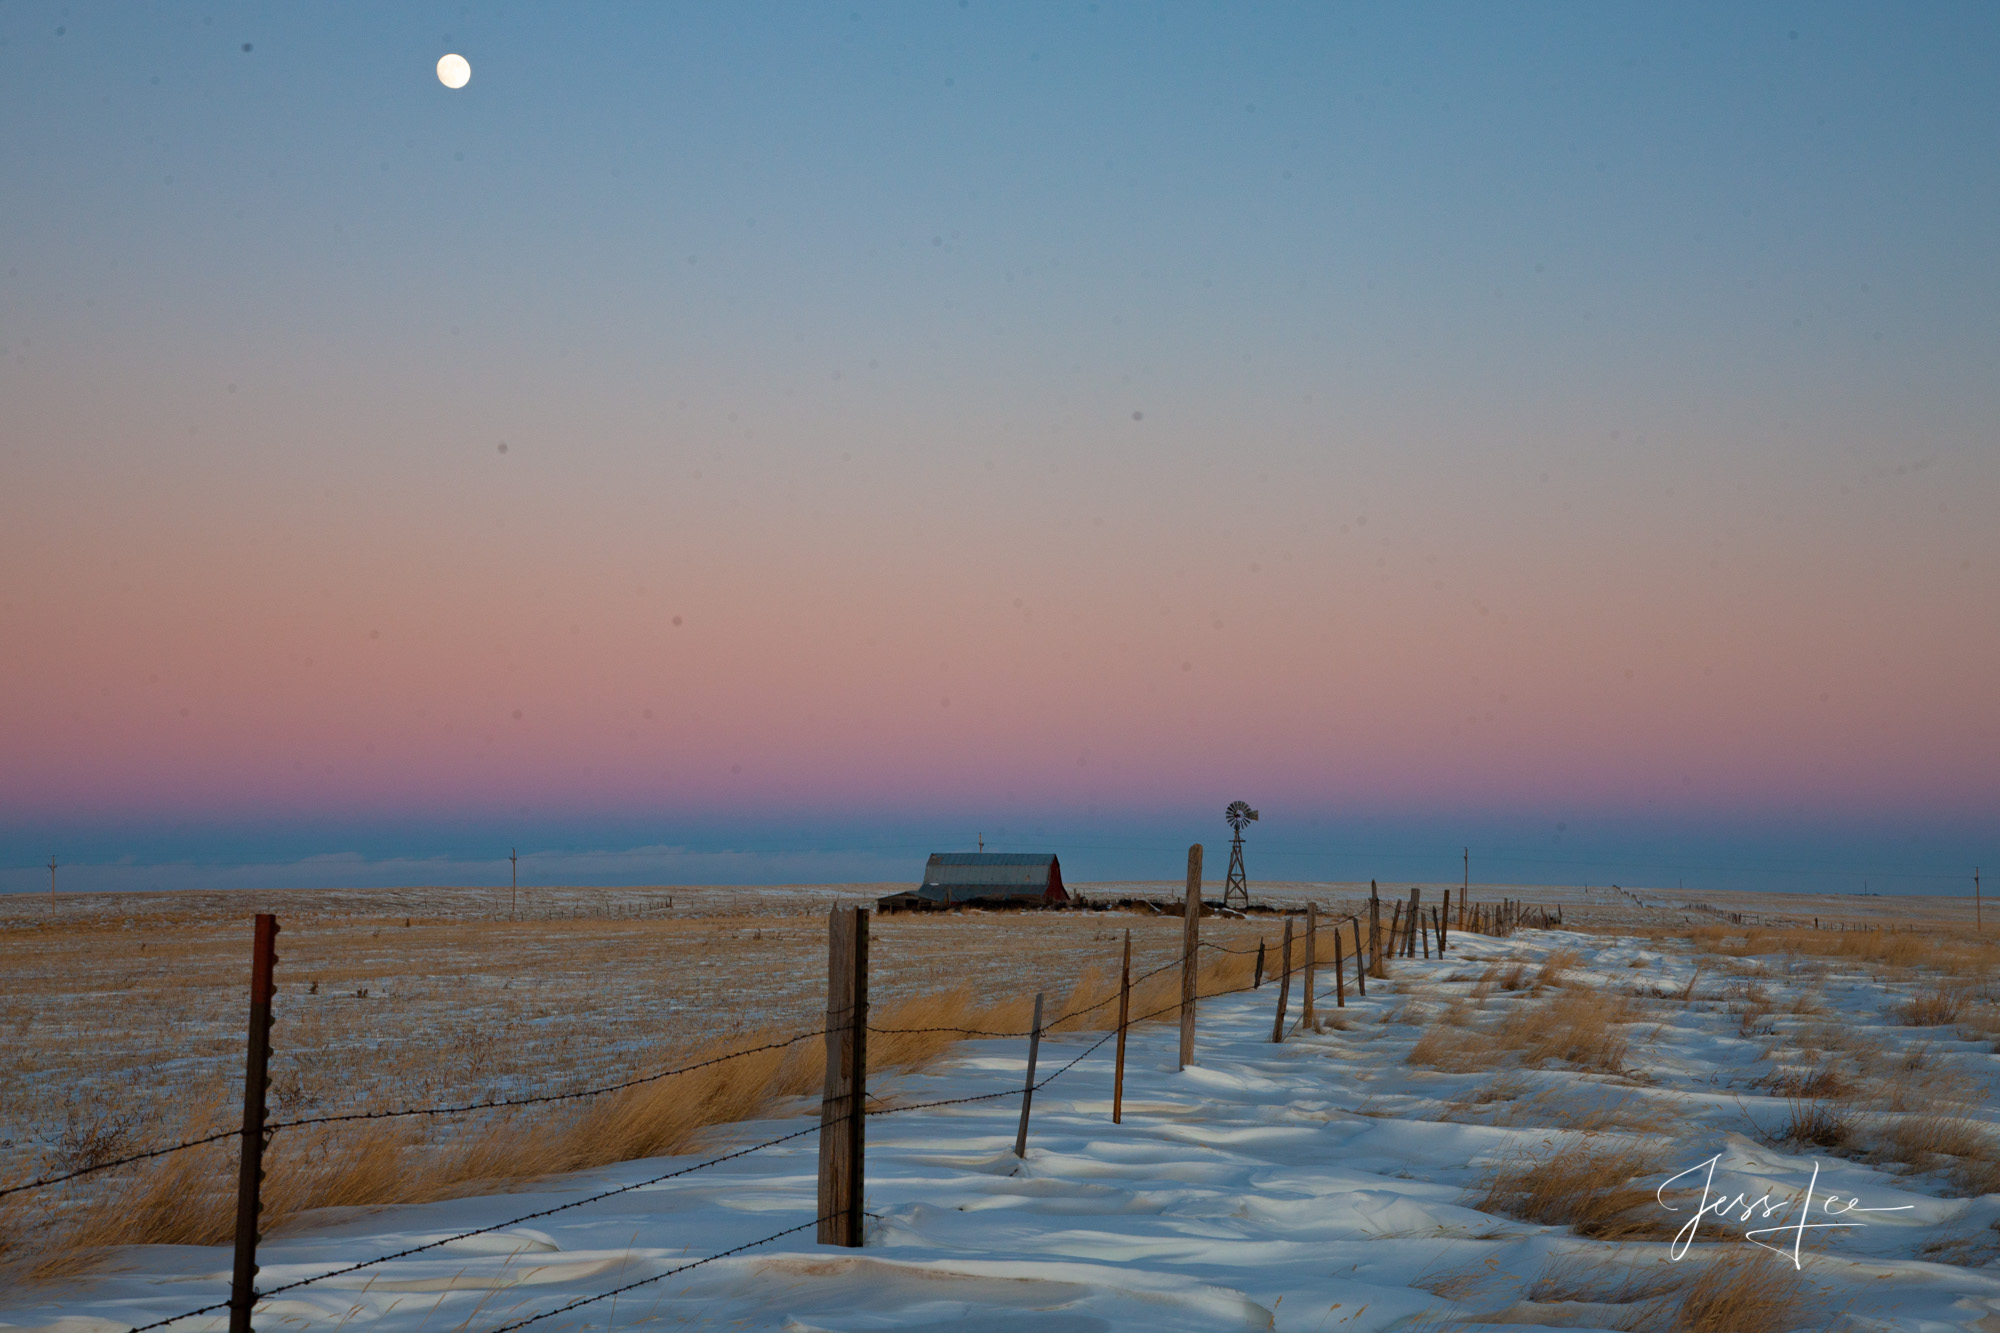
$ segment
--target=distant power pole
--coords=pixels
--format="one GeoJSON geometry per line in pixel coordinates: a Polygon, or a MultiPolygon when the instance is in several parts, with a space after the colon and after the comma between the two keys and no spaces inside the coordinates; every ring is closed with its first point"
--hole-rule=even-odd
{"type": "Polygon", "coordinates": [[[977,835],[978,843],[978,850],[983,854],[983,831],[977,835]]]}
{"type": "Polygon", "coordinates": [[[518,883],[517,849],[510,846],[510,919],[515,919],[516,915],[518,883]]]}
{"type": "Polygon", "coordinates": [[[48,866],[51,877],[51,902],[54,903],[56,895],[56,888],[55,873],[58,867],[58,863],[52,853],[48,866]]]}

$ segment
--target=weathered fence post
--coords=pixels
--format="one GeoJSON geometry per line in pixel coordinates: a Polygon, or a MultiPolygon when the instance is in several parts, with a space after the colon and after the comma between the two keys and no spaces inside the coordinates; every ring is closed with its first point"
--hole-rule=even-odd
{"type": "Polygon", "coordinates": [[[1112,1121],[1120,1124],[1122,1116],[1122,1091],[1129,1013],[1131,966],[1131,933],[1129,927],[1125,933],[1119,1002],[1112,1121]]]}
{"type": "Polygon", "coordinates": [[[274,914],[255,914],[238,1197],[231,1296],[228,1302],[230,1333],[251,1333],[256,1282],[266,1111],[276,937],[280,930],[274,914]]]}
{"type": "Polygon", "coordinates": [[[1025,1084],[1015,1151],[1017,1158],[1024,1158],[1038,1055],[1038,1050],[1042,1027],[1043,993],[1037,992],[1035,1001],[1025,1084]]]}
{"type": "Polygon", "coordinates": [[[1380,903],[1379,892],[1375,881],[1371,880],[1371,890],[1369,904],[1370,924],[1367,972],[1378,977],[1386,977],[1386,964],[1382,954],[1380,903]]]}
{"type": "Polygon", "coordinates": [[[1301,1026],[1311,1030],[1315,1022],[1314,994],[1316,982],[1316,904],[1309,902],[1307,906],[1305,930],[1301,1026]]]}
{"type": "Polygon", "coordinates": [[[1404,942],[1404,952],[1406,957],[1415,958],[1417,954],[1418,937],[1421,933],[1420,900],[1420,889],[1413,886],[1410,892],[1409,909],[1407,919],[1410,928],[1404,942]]]}
{"type": "Polygon", "coordinates": [[[1265,968],[1265,942],[1260,936],[1253,972],[1253,990],[1260,988],[1265,968]]]}
{"type": "Polygon", "coordinates": [[[1333,940],[1335,956],[1333,961],[1336,975],[1336,989],[1337,1007],[1345,1007],[1345,985],[1341,938],[1336,924],[1333,933],[1333,940]]]}
{"type": "Polygon", "coordinates": [[[1392,903],[1392,917],[1389,926],[1387,955],[1392,958],[1401,957],[1403,924],[1402,902],[1399,900],[1392,903]]]}
{"type": "Polygon", "coordinates": [[[1439,918],[1438,935],[1438,941],[1440,957],[1444,954],[1446,946],[1446,932],[1451,920],[1452,906],[1451,895],[1448,889],[1444,891],[1443,909],[1439,918]]]}
{"type": "Polygon", "coordinates": [[[1366,997],[1365,978],[1367,967],[1363,947],[1360,919],[1358,915],[1352,919],[1354,942],[1354,969],[1358,995],[1361,999],[1366,997]]]}
{"type": "Polygon", "coordinates": [[[825,1078],[819,1143],[818,1216],[818,1242],[857,1249],[863,1242],[863,1189],[864,1179],[868,912],[863,908],[835,909],[830,918],[825,1078]]]}
{"type": "Polygon", "coordinates": [[[1181,975],[1180,1035],[1177,1070],[1194,1062],[1196,1022],[1196,1001],[1203,852],[1202,844],[1190,845],[1188,853],[1186,891],[1184,910],[1184,933],[1181,975]]]}
{"type": "Polygon", "coordinates": [[[1271,1039],[1275,1043],[1282,1042],[1283,1038],[1291,972],[1292,957],[1293,919],[1289,914],[1285,919],[1281,951],[1282,974],[1280,980],[1280,987],[1271,1039]]]}

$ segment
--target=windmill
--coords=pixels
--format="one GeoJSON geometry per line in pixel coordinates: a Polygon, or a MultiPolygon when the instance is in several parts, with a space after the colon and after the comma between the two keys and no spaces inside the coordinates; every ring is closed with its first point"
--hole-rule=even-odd
{"type": "Polygon", "coordinates": [[[1225,810],[1225,818],[1233,832],[1230,860],[1224,892],[1224,905],[1247,908],[1250,904],[1242,852],[1242,831],[1245,824],[1259,819],[1259,813],[1242,800],[1232,802],[1225,810]]]}

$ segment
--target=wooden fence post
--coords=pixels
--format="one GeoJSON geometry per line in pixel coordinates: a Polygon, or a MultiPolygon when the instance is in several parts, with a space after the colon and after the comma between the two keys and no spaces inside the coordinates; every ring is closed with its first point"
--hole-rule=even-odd
{"type": "Polygon", "coordinates": [[[280,930],[274,914],[255,914],[238,1197],[231,1295],[228,1304],[230,1333],[251,1333],[256,1281],[266,1112],[276,935],[280,930]]]}
{"type": "Polygon", "coordinates": [[[1293,918],[1288,914],[1285,919],[1281,951],[1282,974],[1280,980],[1280,987],[1271,1039],[1273,1043],[1283,1042],[1292,960],[1293,918]]]}
{"type": "Polygon", "coordinates": [[[1122,1118],[1122,1091],[1129,1013],[1131,966],[1131,933],[1129,927],[1125,933],[1120,989],[1112,1119],[1114,1123],[1120,1123],[1122,1118]]]}
{"type": "Polygon", "coordinates": [[[1358,997],[1365,998],[1366,994],[1365,982],[1366,966],[1359,915],[1352,919],[1354,942],[1354,969],[1358,997]]]}
{"type": "Polygon", "coordinates": [[[1336,975],[1336,989],[1337,1007],[1345,1007],[1345,985],[1341,938],[1336,924],[1333,933],[1333,940],[1335,957],[1333,961],[1336,975]]]}
{"type": "Polygon", "coordinates": [[[1309,1030],[1315,1023],[1314,993],[1316,984],[1316,904],[1309,902],[1307,906],[1305,933],[1302,1002],[1302,1026],[1309,1030]]]}
{"type": "Polygon", "coordinates": [[[1265,941],[1260,937],[1254,966],[1253,979],[1253,990],[1260,988],[1265,968],[1265,941]]]}
{"type": "Polygon", "coordinates": [[[1369,903],[1369,915],[1370,919],[1366,970],[1369,974],[1379,977],[1387,975],[1381,955],[1381,926],[1379,893],[1375,881],[1371,880],[1371,887],[1369,903]]]}
{"type": "MultiPolygon", "coordinates": [[[[1387,956],[1391,958],[1399,957],[1402,946],[1402,933],[1403,921],[1401,900],[1392,902],[1392,915],[1388,931],[1387,956]]],[[[1386,975],[1386,971],[1377,975],[1386,975]]]]}
{"type": "Polygon", "coordinates": [[[1410,892],[1409,910],[1407,917],[1409,929],[1405,939],[1405,956],[1412,958],[1417,957],[1418,937],[1421,933],[1420,889],[1413,886],[1410,892]]]}
{"type": "Polygon", "coordinates": [[[1445,949],[1446,931],[1451,921],[1452,906],[1451,895],[1448,889],[1444,891],[1443,909],[1438,921],[1438,942],[1440,958],[1444,955],[1445,949]]]}
{"type": "Polygon", "coordinates": [[[1184,910],[1184,933],[1181,975],[1180,1035],[1177,1069],[1183,1069],[1194,1062],[1196,1023],[1196,1000],[1203,858],[1202,844],[1190,845],[1188,853],[1186,891],[1184,910]]]}
{"type": "Polygon", "coordinates": [[[1015,1149],[1017,1158],[1024,1158],[1027,1138],[1032,1097],[1034,1091],[1039,1042],[1042,1028],[1043,993],[1037,992],[1035,999],[1025,1086],[1015,1149]]]}
{"type": "Polygon", "coordinates": [[[857,1249],[863,1242],[863,1191],[864,1177],[868,912],[864,908],[834,909],[830,917],[825,1080],[819,1141],[818,1216],[818,1242],[857,1249]]]}

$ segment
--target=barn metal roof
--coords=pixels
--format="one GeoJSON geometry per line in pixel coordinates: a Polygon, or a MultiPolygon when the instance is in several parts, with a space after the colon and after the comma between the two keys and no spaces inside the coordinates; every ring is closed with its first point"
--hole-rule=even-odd
{"type": "Polygon", "coordinates": [[[1055,859],[1055,853],[955,853],[932,853],[929,859],[930,865],[961,866],[1045,866],[1055,859]]]}

